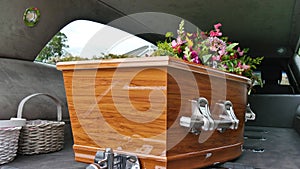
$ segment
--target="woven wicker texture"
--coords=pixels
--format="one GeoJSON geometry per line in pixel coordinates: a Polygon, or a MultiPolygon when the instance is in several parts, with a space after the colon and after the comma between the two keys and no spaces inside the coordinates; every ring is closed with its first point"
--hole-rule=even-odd
{"type": "Polygon", "coordinates": [[[21,154],[28,154],[26,155],[46,153],[62,150],[64,143],[64,127],[65,123],[61,122],[62,118],[61,105],[58,99],[48,94],[40,93],[36,93],[31,95],[30,95],[23,99],[20,103],[18,109],[17,117],[21,119],[24,104],[30,99],[36,96],[42,95],[46,96],[50,98],[56,103],[57,109],[57,117],[58,115],[57,121],[39,120],[30,120],[26,122],[25,126],[22,127],[19,140],[19,144],[18,153],[21,154]]]}
{"type": "Polygon", "coordinates": [[[31,120],[33,121],[28,121],[24,127],[22,128],[20,136],[18,153],[21,154],[34,154],[47,153],[61,150],[63,148],[64,142],[64,127],[65,123],[64,122],[60,122],[41,120],[31,120]]]}
{"type": "Polygon", "coordinates": [[[7,128],[0,128],[0,165],[12,161],[16,156],[17,151],[18,147],[19,134],[20,134],[21,127],[11,127],[7,128]]]}

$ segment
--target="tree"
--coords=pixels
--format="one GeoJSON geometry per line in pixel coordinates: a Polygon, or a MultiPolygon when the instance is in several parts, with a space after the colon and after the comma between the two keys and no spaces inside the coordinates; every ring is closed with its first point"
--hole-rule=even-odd
{"type": "Polygon", "coordinates": [[[58,32],[47,44],[41,51],[37,57],[35,61],[46,62],[52,57],[60,57],[62,56],[67,52],[63,49],[70,47],[66,44],[67,40],[67,36],[64,33],[60,32],[58,32]]]}

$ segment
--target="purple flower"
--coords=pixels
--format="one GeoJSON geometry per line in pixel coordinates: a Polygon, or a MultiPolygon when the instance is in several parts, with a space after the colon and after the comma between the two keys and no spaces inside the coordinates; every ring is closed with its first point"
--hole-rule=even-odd
{"type": "Polygon", "coordinates": [[[223,55],[226,54],[226,48],[224,47],[222,47],[218,52],[221,57],[223,55]]]}
{"type": "Polygon", "coordinates": [[[192,61],[193,63],[200,64],[200,62],[198,56],[192,59],[192,61]]]}
{"type": "Polygon", "coordinates": [[[226,43],[220,39],[216,37],[209,37],[208,39],[208,43],[209,42],[207,46],[208,46],[210,50],[214,52],[219,52],[217,53],[221,56],[225,54],[226,54],[226,43]]]}
{"type": "Polygon", "coordinates": [[[188,60],[186,55],[184,55],[183,58],[183,60],[187,61],[188,60]]]}
{"type": "Polygon", "coordinates": [[[195,58],[199,56],[198,55],[197,52],[193,50],[191,53],[191,58],[195,58]]]}

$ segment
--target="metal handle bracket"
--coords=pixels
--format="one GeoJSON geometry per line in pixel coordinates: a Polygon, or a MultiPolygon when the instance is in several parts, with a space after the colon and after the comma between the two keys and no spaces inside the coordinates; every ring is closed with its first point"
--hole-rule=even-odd
{"type": "Polygon", "coordinates": [[[180,126],[188,128],[190,128],[190,132],[196,135],[200,134],[201,131],[212,131],[216,129],[220,131],[224,131],[228,128],[235,130],[238,128],[239,122],[234,112],[232,103],[229,101],[223,101],[216,104],[220,108],[216,110],[218,111],[216,112],[212,112],[218,117],[214,119],[210,111],[207,99],[200,97],[201,98],[191,100],[192,108],[192,113],[191,117],[182,116],[180,119],[180,126]]]}
{"type": "Polygon", "coordinates": [[[85,168],[87,169],[140,169],[140,165],[137,156],[133,155],[121,154],[114,153],[112,149],[111,148],[107,148],[103,151],[97,151],[96,156],[95,154],[94,164],[90,164],[90,165],[85,168]]]}

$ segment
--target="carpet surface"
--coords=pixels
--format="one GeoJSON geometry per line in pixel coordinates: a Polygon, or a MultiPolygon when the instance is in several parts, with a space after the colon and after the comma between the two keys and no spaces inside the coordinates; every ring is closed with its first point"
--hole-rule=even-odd
{"type": "MultiPolygon", "coordinates": [[[[257,127],[256,127],[246,127],[245,132],[245,137],[244,150],[242,156],[232,161],[216,166],[209,167],[206,169],[229,169],[227,168],[234,169],[300,169],[300,136],[294,129],[286,128],[257,127]]],[[[47,154],[33,155],[28,156],[18,155],[15,160],[7,164],[0,166],[0,169],[85,169],[87,164],[74,161],[74,154],[72,148],[73,143],[71,135],[71,130],[68,125],[66,128],[65,143],[64,149],[58,152],[51,153],[47,154]]]]}

